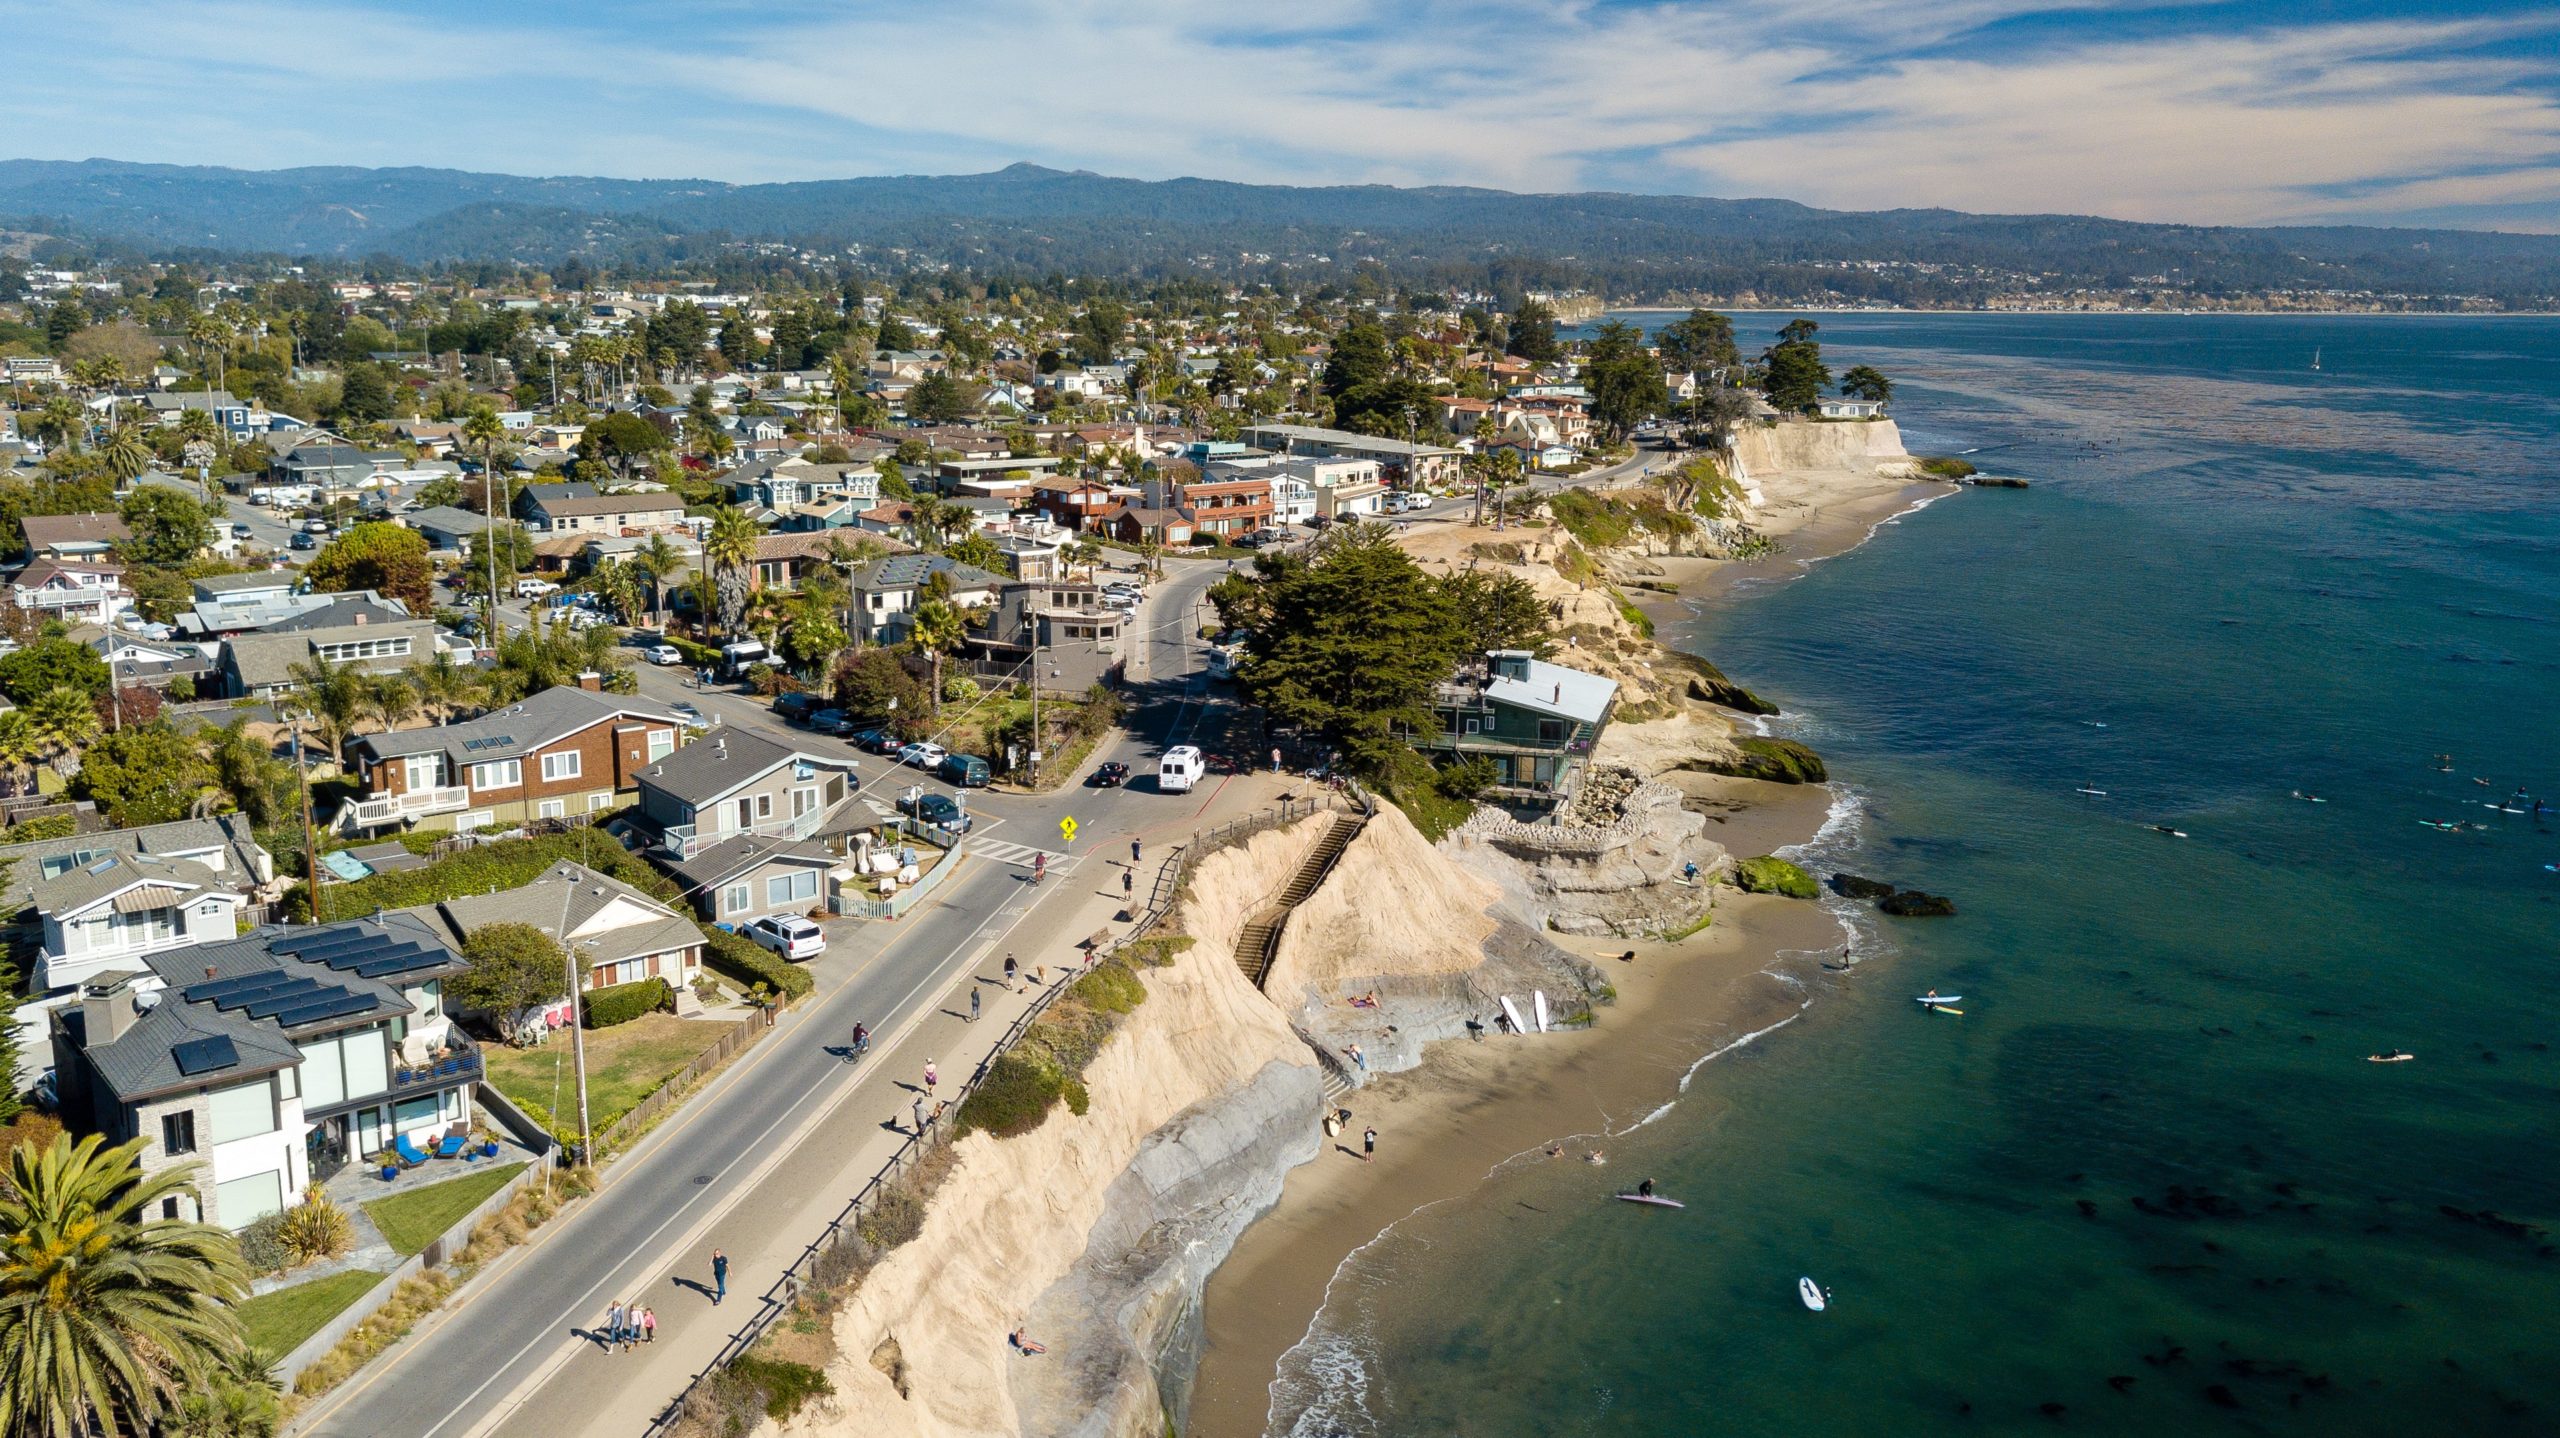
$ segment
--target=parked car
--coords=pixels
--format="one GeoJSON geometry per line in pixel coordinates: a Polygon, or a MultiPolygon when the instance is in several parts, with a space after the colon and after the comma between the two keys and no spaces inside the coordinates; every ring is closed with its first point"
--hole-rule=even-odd
{"type": "Polygon", "coordinates": [[[1402,497],[1407,508],[1413,510],[1425,510],[1432,507],[1433,497],[1428,491],[1417,489],[1402,492],[1402,497]]]}
{"type": "Polygon", "coordinates": [[[785,915],[761,918],[753,921],[740,930],[749,939],[788,960],[796,961],[814,958],[825,950],[825,937],[819,925],[805,917],[785,915]]]}
{"type": "Polygon", "coordinates": [[[1130,767],[1124,763],[1113,761],[1099,765],[1088,778],[1088,785],[1094,787],[1120,787],[1126,784],[1130,774],[1130,767]]]}
{"type": "Polygon", "coordinates": [[[677,702],[669,705],[669,711],[689,726],[699,728],[708,728],[708,722],[701,710],[690,702],[677,702]]]}
{"type": "Polygon", "coordinates": [[[978,756],[962,754],[949,754],[935,767],[940,778],[958,787],[984,787],[991,782],[991,769],[986,759],[978,756]]]}
{"type": "Polygon", "coordinates": [[[231,525],[231,532],[234,540],[247,540],[253,537],[250,527],[245,523],[236,522],[231,525]]]}
{"type": "Polygon", "coordinates": [[[312,533],[297,531],[290,538],[289,547],[295,550],[315,550],[318,546],[318,541],[312,533]]]}
{"type": "Polygon", "coordinates": [[[891,730],[885,727],[863,731],[853,736],[853,743],[867,752],[892,757],[898,757],[907,744],[891,730]]]}
{"type": "Polygon", "coordinates": [[[318,535],[326,535],[330,533],[332,528],[330,521],[325,518],[316,517],[306,521],[303,527],[307,532],[318,535]]]}
{"type": "Polygon", "coordinates": [[[512,589],[513,596],[520,599],[543,598],[558,592],[558,585],[550,581],[534,577],[525,577],[517,580],[512,589]]]}
{"type": "Polygon", "coordinates": [[[830,736],[847,736],[855,731],[856,725],[851,716],[841,709],[830,708],[820,710],[809,716],[808,725],[813,731],[830,736]]]}
{"type": "Polygon", "coordinates": [[[644,648],[643,655],[651,664],[664,666],[682,664],[684,660],[682,653],[672,645],[660,644],[644,648]]]}
{"type": "Polygon", "coordinates": [[[908,743],[900,749],[897,756],[900,763],[924,769],[930,769],[940,764],[947,755],[947,751],[940,745],[928,742],[908,743]]]}
{"type": "Polygon", "coordinates": [[[900,797],[899,808],[924,822],[958,833],[968,833],[974,818],[949,796],[930,793],[917,793],[900,797]]]}
{"type": "Polygon", "coordinates": [[[782,695],[773,700],[772,711],[777,718],[796,724],[810,724],[822,706],[824,701],[816,695],[796,692],[782,695]]]}

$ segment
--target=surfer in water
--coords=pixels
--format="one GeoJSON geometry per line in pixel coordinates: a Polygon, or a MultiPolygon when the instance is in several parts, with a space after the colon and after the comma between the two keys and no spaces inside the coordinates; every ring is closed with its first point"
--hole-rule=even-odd
{"type": "Polygon", "coordinates": [[[1654,1180],[1648,1177],[1640,1181],[1636,1190],[1639,1196],[1650,1198],[1654,1196],[1655,1188],[1654,1180]]]}

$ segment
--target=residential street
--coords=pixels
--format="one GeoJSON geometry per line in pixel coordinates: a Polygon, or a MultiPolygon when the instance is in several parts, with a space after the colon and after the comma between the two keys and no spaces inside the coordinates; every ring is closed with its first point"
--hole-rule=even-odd
{"type": "MultiPolygon", "coordinates": [[[[972,839],[1010,857],[975,859],[905,921],[837,926],[832,950],[811,966],[820,986],[765,1039],[611,1168],[604,1190],[505,1260],[488,1283],[317,1406],[304,1431],[348,1438],[456,1438],[483,1433],[635,1432],[710,1359],[776,1276],[899,1145],[924,1060],[937,1059],[948,1095],[1027,1001],[990,983],[1008,952],[1058,978],[1077,958],[1076,942],[1116,922],[1130,838],[1148,841],[1140,894],[1164,853],[1196,828],[1267,804],[1289,780],[1267,774],[1222,776],[1189,795],[1158,795],[1147,778],[1126,789],[1069,788],[1035,799],[972,795],[983,826],[972,839]],[[632,1355],[609,1356],[584,1335],[615,1297],[652,1305],[660,1315],[657,1344],[632,1355]],[[1028,845],[1060,853],[1058,819],[1079,820],[1074,854],[1051,859],[1051,881],[1036,891],[1027,882],[1028,845]],[[712,1246],[731,1254],[730,1300],[716,1313],[703,1293],[712,1246]],[[877,1035],[870,1057],[848,1063],[843,1046],[856,1021],[877,1035]],[[980,983],[988,1005],[976,1028],[964,1024],[967,986],[980,983]]],[[[1191,606],[1222,565],[1178,565],[1153,598],[1132,682],[1139,703],[1126,736],[1089,760],[1118,759],[1147,776],[1161,744],[1188,736],[1227,709],[1197,669],[1191,606]]],[[[775,724],[762,706],[717,692],[709,699],[668,688],[746,728],[775,724]]],[[[646,691],[657,695],[683,671],[644,669],[646,691]]],[[[866,789],[905,771],[866,759],[866,789]]]]}

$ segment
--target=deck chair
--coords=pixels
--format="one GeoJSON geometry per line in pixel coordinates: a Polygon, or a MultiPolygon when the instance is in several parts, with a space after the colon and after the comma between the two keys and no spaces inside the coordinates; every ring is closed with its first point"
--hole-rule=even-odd
{"type": "Polygon", "coordinates": [[[417,1147],[406,1134],[397,1137],[393,1146],[395,1152],[401,1160],[404,1166],[416,1166],[427,1162],[427,1155],[417,1147]]]}
{"type": "Polygon", "coordinates": [[[442,1159],[451,1159],[459,1157],[467,1140],[467,1134],[450,1133],[439,1143],[434,1152],[435,1157],[442,1159]]]}

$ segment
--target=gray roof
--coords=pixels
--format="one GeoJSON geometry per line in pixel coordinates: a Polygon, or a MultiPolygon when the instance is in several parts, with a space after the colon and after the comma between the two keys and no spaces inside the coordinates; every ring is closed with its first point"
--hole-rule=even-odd
{"type": "Polygon", "coordinates": [[[420,729],[359,735],[352,746],[379,759],[430,753],[446,753],[456,764],[524,754],[605,720],[625,715],[677,725],[677,717],[651,701],[585,690],[572,686],[555,686],[467,722],[420,729]]]}
{"type": "Polygon", "coordinates": [[[621,881],[575,863],[561,863],[520,887],[394,911],[421,920],[457,944],[478,928],[499,923],[526,923],[560,940],[577,931],[619,899],[649,909],[653,918],[580,939],[578,945],[592,962],[608,963],[706,943],[705,935],[694,921],[657,899],[621,881]]]}
{"type": "Polygon", "coordinates": [[[1484,685],[1484,695],[1490,700],[1588,724],[1600,723],[1617,691],[1617,682],[1597,675],[1532,658],[1527,661],[1525,681],[1493,676],[1484,685]]]}
{"type": "Polygon", "coordinates": [[[329,926],[268,926],[233,940],[163,951],[143,961],[167,983],[156,1004],[114,1042],[85,1047],[85,1022],[77,1005],[58,1011],[103,1083],[127,1104],[167,1093],[217,1085],[300,1063],[296,1038],[369,1025],[415,1011],[395,984],[361,976],[347,967],[295,957],[293,953],[344,941],[356,942],[337,962],[347,965],[409,945],[425,951],[423,964],[395,975],[401,984],[413,985],[462,970],[465,961],[432,928],[407,915],[389,914],[329,926]],[[287,1029],[271,1017],[251,1017],[246,1009],[187,999],[190,986],[274,971],[372,1002],[364,1007],[287,1029]],[[210,1036],[230,1039],[239,1063],[191,1075],[181,1071],[173,1051],[181,1043],[210,1036]]]}
{"type": "Polygon", "coordinates": [[[298,574],[281,571],[255,571],[239,573],[212,575],[192,579],[190,583],[196,594],[210,596],[239,592],[272,589],[292,590],[299,582],[298,574]]]}
{"type": "Polygon", "coordinates": [[[401,622],[412,618],[403,601],[381,598],[370,591],[354,592],[265,627],[264,633],[296,633],[317,630],[401,622]]]}
{"type": "Polygon", "coordinates": [[[127,829],[114,829],[0,846],[0,918],[24,913],[43,874],[45,861],[111,854],[149,854],[162,856],[223,852],[226,872],[219,878],[237,889],[254,886],[260,849],[244,816],[235,814],[206,819],[191,819],[127,829]]]}
{"type": "Polygon", "coordinates": [[[777,836],[741,836],[706,849],[688,860],[667,864],[668,870],[691,892],[705,891],[718,886],[724,880],[776,859],[831,867],[837,860],[820,843],[777,836]]]}
{"type": "Polygon", "coordinates": [[[599,492],[594,483],[571,481],[528,485],[520,493],[520,497],[536,501],[548,501],[572,498],[595,498],[599,492]]]}
{"type": "Polygon", "coordinates": [[[795,757],[832,769],[851,769],[848,759],[788,747],[749,731],[723,726],[680,748],[666,758],[639,771],[641,785],[694,805],[713,799],[795,757]]]}
{"type": "Polygon", "coordinates": [[[193,893],[216,888],[214,872],[189,860],[173,860],[137,853],[105,856],[53,878],[38,880],[31,895],[39,914],[66,915],[87,909],[105,898],[143,883],[193,893]]]}
{"type": "Polygon", "coordinates": [[[225,641],[226,667],[242,687],[252,689],[292,683],[291,665],[312,658],[315,645],[408,635],[413,641],[410,655],[351,660],[369,674],[406,669],[436,653],[436,626],[426,619],[288,632],[242,634],[225,641]]]}
{"type": "Polygon", "coordinates": [[[431,531],[444,534],[467,535],[479,533],[498,523],[513,523],[509,520],[493,521],[486,516],[457,506],[433,506],[401,516],[401,522],[409,528],[423,533],[431,531]]]}

